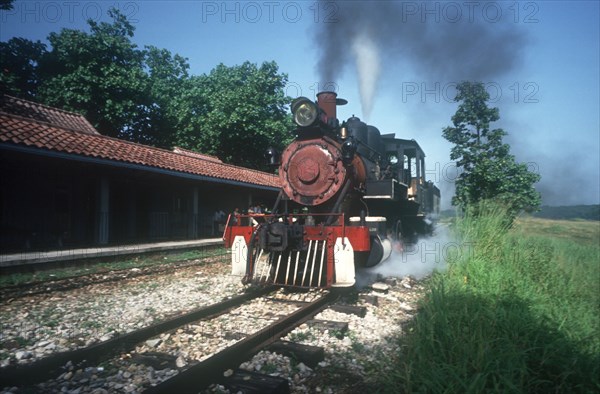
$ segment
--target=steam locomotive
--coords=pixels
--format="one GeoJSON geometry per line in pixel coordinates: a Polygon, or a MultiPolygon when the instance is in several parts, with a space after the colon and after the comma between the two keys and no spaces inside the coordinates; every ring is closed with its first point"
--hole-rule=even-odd
{"type": "Polygon", "coordinates": [[[378,129],[353,116],[340,124],[336,116],[337,107],[348,102],[333,92],[320,92],[316,103],[305,97],[299,97],[292,102],[291,109],[296,128],[296,138],[280,155],[272,149],[267,150],[267,157],[271,164],[277,166],[282,187],[271,214],[230,215],[224,233],[225,244],[232,251],[232,274],[242,276],[245,283],[252,282],[306,288],[350,287],[354,285],[356,267],[374,267],[390,256],[393,243],[405,237],[430,231],[432,225],[427,215],[439,211],[440,190],[425,179],[424,153],[416,141],[395,138],[394,134],[381,134],[378,129]]]}

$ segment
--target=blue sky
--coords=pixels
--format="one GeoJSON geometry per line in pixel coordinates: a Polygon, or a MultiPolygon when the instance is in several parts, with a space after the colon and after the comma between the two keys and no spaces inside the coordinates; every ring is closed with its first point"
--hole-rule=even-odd
{"type": "MultiPolygon", "coordinates": [[[[377,15],[377,9],[390,6],[398,12],[379,24],[369,26],[398,36],[378,42],[378,51],[383,59],[368,121],[385,133],[395,132],[398,138],[415,138],[425,151],[429,178],[435,181],[444,192],[444,206],[448,206],[454,171],[449,159],[450,146],[441,136],[441,129],[449,124],[457,105],[452,102],[454,84],[460,74],[443,73],[446,59],[425,67],[420,52],[457,48],[456,52],[448,51],[447,62],[457,68],[488,59],[476,59],[477,52],[466,52],[470,58],[460,58],[460,49],[481,45],[478,35],[444,38],[449,26],[477,24],[491,35],[516,33],[521,40],[513,47],[514,64],[482,78],[500,111],[501,120],[493,126],[503,128],[510,134],[507,138],[517,159],[542,175],[539,187],[546,205],[598,204],[600,200],[600,91],[599,41],[600,10],[598,1],[447,2],[383,1],[364,4],[356,18],[343,18],[340,10],[344,3],[301,1],[15,1],[13,11],[0,13],[0,40],[5,41],[15,36],[44,41],[49,33],[64,28],[87,29],[86,19],[107,20],[106,11],[114,5],[128,15],[136,29],[134,40],[139,46],[154,45],[189,58],[191,74],[207,73],[218,64],[235,65],[245,61],[260,62],[274,60],[289,77],[288,94],[312,97],[324,85],[316,66],[323,40],[315,40],[317,32],[326,27],[357,29],[365,25],[362,18],[377,15]],[[405,36],[403,26],[419,27],[405,36]]],[[[338,118],[346,118],[354,114],[365,120],[354,57],[335,60],[344,71],[335,76],[336,91],[350,103],[338,110],[338,118]]],[[[494,48],[486,48],[485,57],[494,57],[494,48]]]]}

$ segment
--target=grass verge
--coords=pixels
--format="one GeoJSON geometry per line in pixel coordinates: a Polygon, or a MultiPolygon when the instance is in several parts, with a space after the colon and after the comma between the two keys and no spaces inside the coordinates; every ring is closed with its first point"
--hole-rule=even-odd
{"type": "Polygon", "coordinates": [[[380,378],[377,385],[382,392],[430,392],[467,393],[494,392],[537,393],[560,392],[600,392],[600,248],[598,244],[598,224],[589,228],[587,223],[549,223],[535,219],[520,221],[509,230],[503,209],[484,203],[482,209],[486,213],[477,218],[468,216],[457,221],[455,226],[459,240],[470,246],[462,249],[464,253],[451,255],[448,272],[434,275],[430,280],[430,290],[422,302],[420,311],[400,339],[403,351],[393,373],[380,378]]]}
{"type": "Polygon", "coordinates": [[[31,273],[20,273],[8,274],[0,276],[0,288],[10,286],[20,285],[35,282],[40,282],[59,279],[73,278],[84,275],[137,268],[150,267],[168,263],[173,263],[194,260],[202,260],[210,257],[223,256],[227,255],[227,250],[222,247],[209,247],[173,253],[156,253],[124,258],[112,257],[87,261],[82,261],[80,266],[74,266],[70,263],[68,268],[54,268],[31,273]]]}

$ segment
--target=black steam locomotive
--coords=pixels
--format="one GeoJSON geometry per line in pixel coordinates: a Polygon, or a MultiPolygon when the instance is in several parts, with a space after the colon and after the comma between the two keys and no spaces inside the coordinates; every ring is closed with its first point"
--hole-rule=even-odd
{"type": "Polygon", "coordinates": [[[316,103],[304,97],[294,99],[291,108],[294,121],[297,125],[295,140],[279,155],[273,150],[268,150],[268,158],[272,164],[278,165],[282,188],[272,213],[268,215],[254,214],[230,217],[224,235],[226,245],[232,249],[232,273],[243,276],[245,282],[252,281],[297,287],[319,288],[352,286],[355,282],[355,266],[373,267],[390,256],[393,242],[404,237],[431,231],[431,223],[425,215],[438,212],[440,196],[439,189],[425,179],[424,154],[416,141],[395,138],[394,134],[381,135],[378,129],[353,116],[340,124],[336,116],[336,107],[348,103],[332,92],[320,92],[316,103]]]}

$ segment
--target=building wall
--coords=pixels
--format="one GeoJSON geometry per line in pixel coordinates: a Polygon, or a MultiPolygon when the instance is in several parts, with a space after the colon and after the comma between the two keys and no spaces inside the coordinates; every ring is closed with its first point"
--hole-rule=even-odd
{"type": "Polygon", "coordinates": [[[271,206],[277,197],[277,191],[187,179],[137,170],[132,170],[14,152],[0,151],[0,163],[2,170],[0,181],[0,248],[3,253],[11,252],[151,242],[216,237],[221,236],[213,219],[216,211],[231,212],[237,207],[243,210],[253,203],[261,202],[271,206]]]}

